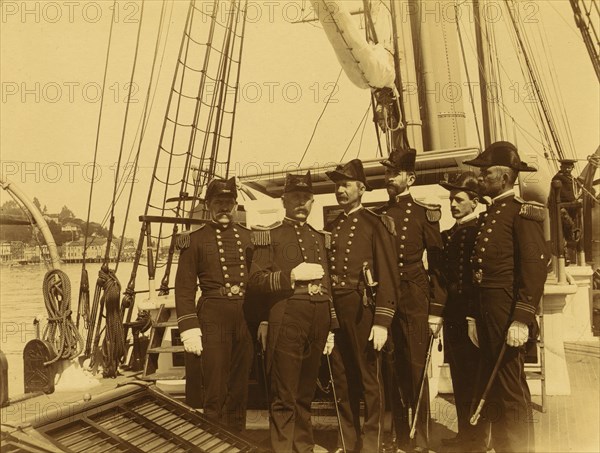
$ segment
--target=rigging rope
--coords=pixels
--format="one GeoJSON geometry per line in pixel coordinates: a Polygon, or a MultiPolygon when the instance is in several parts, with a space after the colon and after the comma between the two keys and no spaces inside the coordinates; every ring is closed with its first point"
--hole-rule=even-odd
{"type": "Polygon", "coordinates": [[[45,328],[42,336],[43,340],[47,341],[51,343],[56,353],[56,357],[43,365],[48,365],[62,359],[74,359],[81,353],[83,344],[83,339],[71,319],[72,312],[70,307],[71,299],[71,290],[69,278],[62,270],[55,269],[47,272],[44,278],[43,285],[43,294],[46,308],[48,315],[48,323],[45,328]]]}
{"type": "Polygon", "coordinates": [[[459,20],[458,21],[459,16],[458,5],[455,4],[455,17],[457,18],[456,23],[457,30],[461,52],[462,57],[468,85],[469,97],[472,108],[478,140],[480,150],[483,149],[483,145],[481,135],[478,118],[473,95],[471,81],[467,63],[462,35],[459,20]]]}
{"type": "MultiPolygon", "coordinates": [[[[311,135],[301,158],[298,163],[299,168],[303,161],[312,142],[317,130],[319,123],[323,116],[328,106],[330,101],[333,96],[329,96],[327,99],[325,104],[315,124],[311,135]]],[[[338,85],[339,80],[343,71],[341,67],[333,87],[332,93],[334,93],[338,85]]]]}
{"type": "Polygon", "coordinates": [[[100,104],[96,134],[92,172],[88,202],[86,225],[84,236],[84,244],[82,254],[82,279],[80,283],[80,288],[77,313],[76,319],[77,327],[79,326],[80,312],[81,307],[87,307],[87,313],[84,317],[85,327],[89,328],[89,318],[86,317],[89,315],[89,283],[88,281],[87,302],[83,287],[84,283],[87,279],[87,272],[85,269],[86,259],[86,255],[88,244],[89,229],[92,203],[98,152],[101,125],[104,102],[104,98],[112,38],[115,13],[117,10],[116,0],[114,0],[112,7],[112,15],[110,23],[109,36],[106,55],[103,79],[100,98],[100,104]],[[85,271],[86,280],[84,281],[83,276],[85,271]]]}
{"type": "Polygon", "coordinates": [[[159,27],[156,40],[151,71],[144,106],[141,125],[142,125],[137,150],[135,156],[132,170],[129,174],[133,173],[130,186],[130,190],[124,218],[123,226],[116,261],[115,268],[115,272],[117,271],[123,249],[125,233],[129,217],[129,213],[131,205],[131,201],[133,196],[134,183],[136,179],[137,168],[143,140],[148,122],[148,115],[151,89],[155,74],[156,64],[160,44],[164,18],[166,7],[166,3],[163,3],[159,20],[159,27]]]}
{"type": "MultiPolygon", "coordinates": [[[[368,113],[371,109],[371,102],[369,102],[369,104],[359,123],[350,140],[345,150],[340,159],[340,162],[344,162],[344,160],[345,156],[358,132],[361,127],[365,121],[368,113]]],[[[360,148],[359,151],[360,153],[360,148]]]]}
{"type": "Polygon", "coordinates": [[[102,269],[99,273],[98,281],[103,290],[101,304],[105,306],[106,314],[106,325],[104,338],[102,346],[103,368],[103,376],[115,378],[118,374],[118,366],[125,354],[125,343],[124,330],[121,317],[120,302],[120,298],[121,286],[113,270],[105,272],[102,269]]]}

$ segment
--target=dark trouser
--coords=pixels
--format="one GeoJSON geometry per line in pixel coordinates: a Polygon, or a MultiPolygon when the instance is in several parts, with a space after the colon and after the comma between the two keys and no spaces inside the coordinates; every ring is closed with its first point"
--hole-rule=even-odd
{"type": "MultiPolygon", "coordinates": [[[[392,334],[395,352],[395,376],[399,383],[404,401],[404,407],[400,401],[400,395],[397,388],[392,388],[392,399],[394,403],[392,409],[396,434],[396,440],[399,445],[405,446],[410,443],[409,436],[410,429],[409,410],[414,417],[423,376],[430,336],[430,331],[428,323],[428,300],[425,294],[419,286],[410,281],[402,280],[400,284],[400,300],[392,324],[392,334]]],[[[429,426],[430,415],[428,379],[425,378],[416,426],[414,445],[419,447],[428,448],[429,426]]]]}
{"type": "MultiPolygon", "coordinates": [[[[491,424],[491,445],[497,453],[510,452],[534,452],[533,414],[530,394],[525,375],[524,368],[525,347],[516,348],[508,346],[499,370],[489,394],[481,417],[491,424]]],[[[480,288],[480,315],[477,325],[481,352],[482,368],[481,379],[478,386],[478,399],[488,381],[502,346],[506,339],[506,333],[509,326],[514,300],[510,291],[500,288],[480,288]]]]}
{"type": "Polygon", "coordinates": [[[452,302],[450,299],[446,307],[446,315],[444,319],[444,337],[445,355],[450,367],[451,376],[458,423],[458,435],[466,441],[470,441],[479,446],[478,450],[484,450],[485,442],[485,430],[482,423],[475,426],[470,425],[471,410],[475,393],[476,379],[480,361],[480,351],[471,341],[468,336],[468,325],[463,310],[452,310],[452,302]]]}
{"type": "MultiPolygon", "coordinates": [[[[311,404],[314,397],[323,351],[329,330],[330,320],[329,304],[325,302],[311,302],[307,300],[291,299],[278,302],[285,305],[282,315],[279,319],[269,319],[269,328],[268,341],[276,344],[270,344],[268,350],[272,351],[270,375],[271,381],[271,445],[273,451],[285,453],[293,452],[300,453],[308,453],[313,451],[314,443],[311,420],[311,404]]],[[[278,313],[278,307],[273,307],[271,314],[278,313]]]]}
{"type": "Polygon", "coordinates": [[[248,381],[253,359],[253,344],[243,312],[243,300],[207,299],[201,300],[199,310],[203,349],[201,356],[185,353],[186,375],[186,403],[192,407],[203,408],[206,416],[239,431],[245,429],[248,388],[248,381]]]}
{"type": "Polygon", "coordinates": [[[368,340],[373,322],[373,308],[363,306],[361,295],[355,291],[344,293],[335,293],[334,304],[340,326],[335,338],[335,345],[332,357],[332,370],[338,399],[342,430],[347,451],[377,453],[382,441],[384,400],[380,353],[374,350],[372,342],[368,340]],[[361,396],[364,396],[364,421],[361,444],[360,409],[361,396]]]}

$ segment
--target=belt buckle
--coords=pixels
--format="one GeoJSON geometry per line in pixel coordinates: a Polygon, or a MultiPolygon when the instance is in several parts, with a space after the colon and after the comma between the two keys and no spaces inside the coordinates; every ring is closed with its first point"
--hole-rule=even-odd
{"type": "Polygon", "coordinates": [[[319,282],[319,284],[309,283],[308,286],[308,294],[310,295],[314,295],[318,294],[322,295],[323,294],[322,290],[322,286],[319,282]]]}
{"type": "Polygon", "coordinates": [[[236,285],[232,285],[230,288],[230,292],[234,295],[238,295],[240,292],[240,286],[236,285]]]}
{"type": "Polygon", "coordinates": [[[480,269],[478,269],[474,274],[474,281],[479,284],[480,283],[482,282],[483,278],[483,271],[480,269]]]}

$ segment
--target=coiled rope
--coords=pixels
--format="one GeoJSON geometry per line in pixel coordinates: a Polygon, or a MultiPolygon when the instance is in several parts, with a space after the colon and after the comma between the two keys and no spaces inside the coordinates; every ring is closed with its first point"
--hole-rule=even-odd
{"type": "Polygon", "coordinates": [[[56,357],[43,365],[48,365],[62,359],[73,359],[80,355],[83,348],[83,339],[71,319],[72,312],[70,307],[71,299],[71,291],[70,282],[68,276],[61,270],[54,269],[47,272],[44,278],[43,285],[43,294],[48,316],[48,322],[44,330],[42,338],[52,344],[56,353],[56,357]]]}
{"type": "Polygon", "coordinates": [[[118,366],[125,354],[125,342],[124,331],[121,317],[120,300],[121,286],[113,269],[106,272],[100,270],[98,280],[103,289],[101,304],[105,307],[105,315],[106,325],[104,339],[102,345],[103,367],[103,376],[115,378],[118,374],[118,366]]]}

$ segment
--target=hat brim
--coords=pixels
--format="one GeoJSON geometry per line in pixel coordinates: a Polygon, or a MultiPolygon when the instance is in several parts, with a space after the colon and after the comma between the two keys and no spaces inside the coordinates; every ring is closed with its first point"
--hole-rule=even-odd
{"type": "Polygon", "coordinates": [[[479,195],[478,191],[465,187],[452,184],[445,181],[441,181],[439,184],[440,186],[449,191],[453,191],[454,190],[468,192],[474,194],[479,195]]]}
{"type": "MultiPolygon", "coordinates": [[[[495,166],[503,166],[496,164],[491,164],[486,160],[476,158],[476,159],[469,160],[463,161],[463,164],[479,168],[495,166]]],[[[537,170],[536,168],[528,166],[525,162],[521,162],[519,167],[515,168],[516,167],[508,166],[509,167],[516,171],[521,172],[536,172],[537,170]]]]}
{"type": "Polygon", "coordinates": [[[400,165],[400,166],[393,164],[391,161],[387,160],[381,160],[380,164],[397,172],[414,172],[415,170],[414,165],[410,166],[404,166],[400,165]]]}
{"type": "Polygon", "coordinates": [[[325,172],[328,178],[335,183],[345,180],[359,181],[364,183],[367,191],[371,191],[372,189],[366,181],[362,181],[358,179],[344,173],[334,170],[332,171],[327,171],[325,172]]]}
{"type": "Polygon", "coordinates": [[[395,169],[395,167],[391,161],[387,160],[381,160],[380,163],[382,165],[389,168],[394,169],[395,169]]]}

